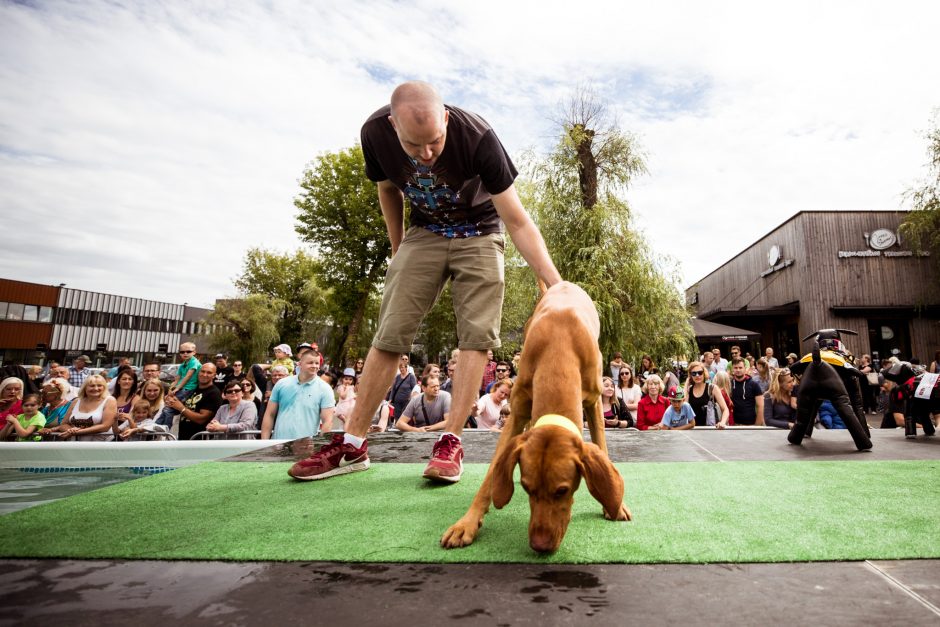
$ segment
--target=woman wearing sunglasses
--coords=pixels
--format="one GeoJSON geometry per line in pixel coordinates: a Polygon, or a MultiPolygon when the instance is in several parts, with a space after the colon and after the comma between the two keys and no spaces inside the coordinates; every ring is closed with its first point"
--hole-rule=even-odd
{"type": "Polygon", "coordinates": [[[705,365],[699,361],[694,361],[689,364],[689,375],[685,385],[687,392],[687,401],[691,406],[695,414],[695,426],[714,426],[720,429],[728,426],[729,418],[729,409],[721,391],[717,386],[709,382],[705,365]],[[708,407],[711,402],[712,409],[711,416],[708,407]]]}
{"type": "Polygon", "coordinates": [[[640,383],[635,379],[632,367],[626,364],[619,369],[616,391],[616,396],[626,409],[635,423],[637,414],[638,404],[642,396],[641,387],[640,383]]]}

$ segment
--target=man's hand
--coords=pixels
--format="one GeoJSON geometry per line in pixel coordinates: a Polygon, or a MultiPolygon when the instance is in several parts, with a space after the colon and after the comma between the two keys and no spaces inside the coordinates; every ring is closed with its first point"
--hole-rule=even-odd
{"type": "Polygon", "coordinates": [[[182,411],[184,407],[183,403],[179,399],[174,396],[169,396],[165,398],[164,403],[172,409],[178,411],[182,411]]]}
{"type": "Polygon", "coordinates": [[[206,430],[212,432],[222,432],[226,430],[226,426],[221,424],[217,420],[213,419],[206,426],[206,430]]]}

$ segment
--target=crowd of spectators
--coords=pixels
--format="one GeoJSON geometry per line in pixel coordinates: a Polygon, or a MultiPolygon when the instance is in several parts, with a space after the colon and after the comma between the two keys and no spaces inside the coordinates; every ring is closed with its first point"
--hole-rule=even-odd
{"type": "MultiPolygon", "coordinates": [[[[123,358],[111,369],[92,373],[88,356],[78,356],[69,367],[51,361],[46,368],[7,366],[0,384],[0,440],[34,441],[51,440],[92,441],[254,437],[281,439],[299,438],[342,427],[354,409],[363,359],[338,372],[325,363],[315,344],[303,343],[294,350],[284,343],[275,347],[272,362],[245,367],[243,361],[220,354],[201,364],[190,342],[179,346],[180,361],[170,383],[162,382],[160,364],[147,362],[139,371],[123,358]]],[[[606,429],[666,430],[705,427],[761,426],[791,429],[796,419],[798,379],[788,368],[800,358],[791,352],[782,365],[769,346],[758,359],[734,345],[727,360],[716,347],[690,362],[675,361],[667,368],[659,368],[650,355],[642,355],[636,368],[615,352],[602,383],[601,403],[606,429]]],[[[451,388],[457,362],[455,350],[445,367],[426,363],[418,377],[408,355],[401,355],[398,371],[373,419],[371,431],[429,432],[443,429],[451,409],[451,388]]],[[[510,399],[520,357],[518,350],[509,361],[496,359],[490,350],[479,389],[480,395],[467,418],[466,429],[501,431],[510,415],[510,399]]],[[[870,356],[864,354],[854,362],[868,383],[862,387],[865,414],[883,413],[880,428],[904,426],[904,401],[893,382],[884,380],[870,356]]],[[[824,428],[845,428],[834,409],[824,403],[816,420],[824,428]]],[[[927,370],[939,371],[940,350],[927,370]]]]}

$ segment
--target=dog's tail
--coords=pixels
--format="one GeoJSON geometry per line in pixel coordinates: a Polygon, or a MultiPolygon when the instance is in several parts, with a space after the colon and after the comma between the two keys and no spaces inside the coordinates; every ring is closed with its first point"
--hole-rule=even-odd
{"type": "Polygon", "coordinates": [[[812,351],[813,364],[818,365],[821,363],[820,350],[818,343],[814,343],[812,351]]]}
{"type": "Polygon", "coordinates": [[[539,289],[540,297],[544,295],[548,289],[547,286],[544,281],[540,278],[538,278],[538,285],[539,289]]]}

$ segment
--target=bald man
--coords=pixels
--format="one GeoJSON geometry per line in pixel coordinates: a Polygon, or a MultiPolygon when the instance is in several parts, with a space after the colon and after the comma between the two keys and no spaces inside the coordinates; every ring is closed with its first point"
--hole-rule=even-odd
{"type": "Polygon", "coordinates": [[[295,479],[316,480],[369,468],[366,436],[373,417],[394,377],[399,355],[411,352],[413,340],[422,319],[450,280],[460,348],[452,390],[452,407],[443,433],[423,474],[428,480],[453,483],[461,479],[463,452],[459,435],[477,397],[488,351],[500,347],[500,322],[504,287],[503,224],[528,265],[549,287],[561,279],[547,252],[543,238],[522,205],[513,184],[517,171],[488,122],[478,115],[444,103],[434,87],[424,82],[407,82],[395,88],[390,103],[371,115],[360,130],[367,175],[376,184],[393,256],[387,272],[379,325],[363,370],[356,405],[346,424],[347,433],[334,435],[332,441],[288,471],[295,479]],[[410,226],[404,231],[404,201],[410,203],[410,226]]]}

